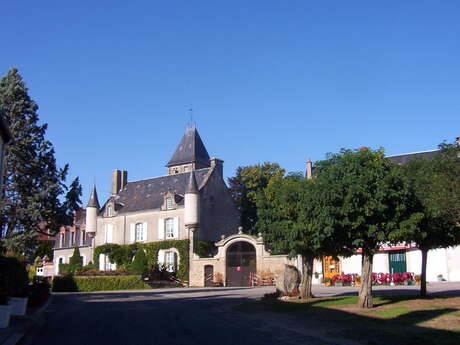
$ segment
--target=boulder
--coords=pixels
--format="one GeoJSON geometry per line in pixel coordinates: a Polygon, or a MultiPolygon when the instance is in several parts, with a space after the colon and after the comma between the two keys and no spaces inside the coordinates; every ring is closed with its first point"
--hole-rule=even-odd
{"type": "Polygon", "coordinates": [[[300,274],[298,270],[295,266],[289,265],[285,265],[284,270],[280,273],[276,279],[276,289],[280,292],[281,296],[295,296],[299,295],[300,274]]]}

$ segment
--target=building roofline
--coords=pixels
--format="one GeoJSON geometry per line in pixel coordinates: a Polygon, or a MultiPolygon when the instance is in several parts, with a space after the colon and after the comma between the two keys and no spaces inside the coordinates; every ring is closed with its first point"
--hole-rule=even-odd
{"type": "MultiPolygon", "coordinates": [[[[143,181],[160,178],[166,177],[179,175],[182,174],[190,174],[190,171],[186,171],[188,172],[180,172],[175,174],[169,175],[164,175],[153,177],[147,178],[131,181],[130,181],[126,184],[137,182],[143,181]]],[[[193,170],[195,172],[204,170],[208,170],[212,168],[211,167],[208,167],[204,168],[193,170]]]]}
{"type": "Polygon", "coordinates": [[[440,151],[439,149],[435,149],[433,150],[429,150],[413,152],[400,154],[385,156],[385,158],[389,158],[401,156],[411,155],[415,154],[426,153],[440,151]]]}

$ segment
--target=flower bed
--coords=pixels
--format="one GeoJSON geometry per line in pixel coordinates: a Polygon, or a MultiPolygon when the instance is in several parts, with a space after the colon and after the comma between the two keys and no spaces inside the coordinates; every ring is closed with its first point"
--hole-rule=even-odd
{"type": "MultiPolygon", "coordinates": [[[[372,285],[389,285],[392,283],[396,285],[411,285],[415,283],[415,274],[410,272],[405,272],[401,273],[372,273],[372,285]]],[[[358,274],[352,273],[354,274],[338,274],[334,276],[330,279],[330,285],[333,286],[343,285],[344,286],[353,286],[361,284],[361,278],[358,274]]]]}

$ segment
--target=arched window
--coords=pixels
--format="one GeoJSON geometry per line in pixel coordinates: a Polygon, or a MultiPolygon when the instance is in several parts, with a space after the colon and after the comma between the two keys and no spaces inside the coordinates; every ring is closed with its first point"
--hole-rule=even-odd
{"type": "Polygon", "coordinates": [[[135,226],[135,242],[141,242],[145,240],[144,231],[144,227],[143,223],[136,223],[135,226]]]}

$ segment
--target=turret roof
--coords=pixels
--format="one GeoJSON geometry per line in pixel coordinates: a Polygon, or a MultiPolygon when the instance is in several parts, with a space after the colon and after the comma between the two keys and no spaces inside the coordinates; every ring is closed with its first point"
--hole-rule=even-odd
{"type": "Polygon", "coordinates": [[[188,184],[185,190],[185,193],[197,193],[198,191],[198,189],[194,171],[193,170],[190,172],[188,184]]]}
{"type": "Polygon", "coordinates": [[[98,210],[100,207],[97,194],[96,187],[94,184],[90,197],[89,201],[87,205],[87,207],[96,207],[98,210]]]}
{"type": "Polygon", "coordinates": [[[209,159],[210,159],[209,155],[197,130],[196,127],[187,128],[183,136],[172,157],[166,166],[168,167],[190,163],[200,163],[206,166],[210,165],[209,159]]]}

